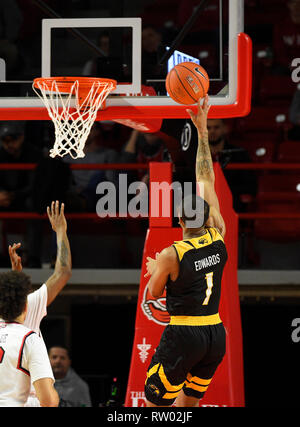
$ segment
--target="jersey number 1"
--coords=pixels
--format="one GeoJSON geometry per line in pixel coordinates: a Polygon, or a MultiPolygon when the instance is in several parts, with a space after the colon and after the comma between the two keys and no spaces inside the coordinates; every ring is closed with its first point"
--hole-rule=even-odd
{"type": "Polygon", "coordinates": [[[213,272],[209,272],[211,273],[207,273],[205,277],[207,285],[206,294],[206,298],[204,300],[202,305],[207,305],[209,301],[210,297],[212,293],[213,281],[213,272]]]}

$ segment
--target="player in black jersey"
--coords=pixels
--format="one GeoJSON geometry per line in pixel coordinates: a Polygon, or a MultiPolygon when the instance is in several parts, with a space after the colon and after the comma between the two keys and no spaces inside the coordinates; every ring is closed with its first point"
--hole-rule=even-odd
{"type": "Polygon", "coordinates": [[[214,173],[208,140],[207,123],[207,116],[209,109],[207,96],[202,106],[198,103],[197,115],[187,109],[198,132],[198,148],[196,160],[196,179],[204,193],[185,197],[182,202],[179,217],[179,222],[183,231],[183,239],[166,248],[154,259],[148,257],[146,276],[151,276],[148,285],[150,293],[155,297],[161,296],[166,286],[167,309],[170,315],[170,323],[165,329],[147,372],[147,378],[145,384],[145,394],[148,406],[170,406],[176,401],[176,406],[185,407],[199,406],[199,401],[207,389],[218,366],[221,362],[225,353],[225,330],[218,312],[220,298],[222,274],[227,258],[227,251],[224,243],[225,225],[220,212],[218,199],[214,187],[214,173]],[[199,213],[196,208],[201,211],[202,220],[199,224],[199,213]]]}

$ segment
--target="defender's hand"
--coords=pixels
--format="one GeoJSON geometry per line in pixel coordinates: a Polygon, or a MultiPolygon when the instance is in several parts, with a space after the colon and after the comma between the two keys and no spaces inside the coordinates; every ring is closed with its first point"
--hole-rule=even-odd
{"type": "Polygon", "coordinates": [[[206,95],[202,106],[200,104],[201,100],[199,99],[197,104],[198,106],[197,114],[193,113],[193,111],[188,109],[186,110],[189,114],[193,123],[197,129],[198,131],[203,132],[207,131],[207,117],[210,106],[208,103],[209,100],[208,95],[206,95]]]}
{"type": "Polygon", "coordinates": [[[16,251],[21,247],[21,243],[16,244],[15,242],[12,246],[10,244],[8,248],[12,269],[14,271],[22,271],[22,262],[21,258],[17,253],[16,251]]]}
{"type": "Polygon", "coordinates": [[[57,202],[52,201],[50,209],[48,206],[47,209],[47,213],[53,230],[56,232],[62,231],[65,232],[67,231],[67,223],[64,214],[64,203],[61,204],[61,208],[58,201],[55,201],[57,202]]]}

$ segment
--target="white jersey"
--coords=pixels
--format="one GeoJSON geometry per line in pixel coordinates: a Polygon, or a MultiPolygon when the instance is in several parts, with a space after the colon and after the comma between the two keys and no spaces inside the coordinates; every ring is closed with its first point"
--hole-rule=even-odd
{"type": "MultiPolygon", "coordinates": [[[[46,284],[43,284],[40,288],[28,295],[27,300],[27,310],[26,317],[24,322],[24,326],[26,326],[30,329],[37,333],[42,338],[40,330],[40,323],[43,318],[47,313],[47,300],[48,296],[46,284]]],[[[28,407],[36,407],[40,406],[39,402],[36,396],[34,388],[32,384],[30,394],[25,406],[28,407]]]]}
{"type": "Polygon", "coordinates": [[[48,296],[47,291],[47,287],[44,283],[40,288],[33,292],[28,295],[27,300],[27,311],[26,316],[24,321],[24,325],[31,329],[38,334],[41,335],[40,330],[40,323],[43,318],[47,313],[47,298],[48,296]]]}
{"type": "Polygon", "coordinates": [[[15,322],[6,322],[0,319],[0,407],[8,406],[11,407],[24,406],[29,395],[31,384],[40,379],[45,378],[50,378],[54,381],[53,374],[46,347],[42,339],[34,332],[22,324],[15,322]]]}

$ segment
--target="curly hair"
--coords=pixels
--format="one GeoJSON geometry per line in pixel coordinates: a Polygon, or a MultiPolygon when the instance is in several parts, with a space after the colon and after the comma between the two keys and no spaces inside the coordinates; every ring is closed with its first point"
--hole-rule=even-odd
{"type": "Polygon", "coordinates": [[[31,282],[30,277],[22,272],[11,271],[4,273],[0,273],[0,316],[6,321],[12,321],[22,314],[25,308],[27,300],[27,297],[31,290],[31,282]]]}

